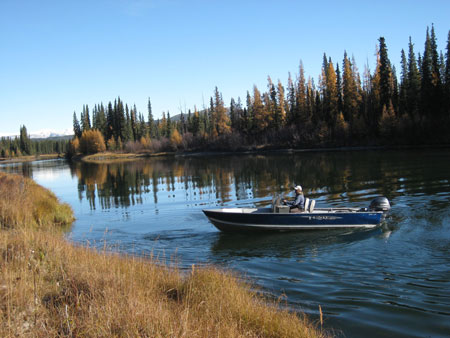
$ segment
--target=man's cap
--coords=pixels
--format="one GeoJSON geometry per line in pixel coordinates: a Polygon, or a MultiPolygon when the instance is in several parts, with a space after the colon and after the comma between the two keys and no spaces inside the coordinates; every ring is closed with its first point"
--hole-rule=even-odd
{"type": "Polygon", "coordinates": [[[298,185],[294,187],[294,190],[298,190],[302,191],[302,187],[299,185],[298,185]]]}

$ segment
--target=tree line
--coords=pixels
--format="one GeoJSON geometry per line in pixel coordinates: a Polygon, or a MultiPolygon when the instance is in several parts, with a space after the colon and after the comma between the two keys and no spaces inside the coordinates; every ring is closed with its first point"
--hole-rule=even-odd
{"type": "Polygon", "coordinates": [[[345,52],[341,63],[334,61],[324,53],[321,73],[316,81],[310,77],[306,80],[304,67],[301,61],[298,74],[293,77],[290,72],[286,86],[268,77],[266,90],[262,92],[256,85],[246,93],[245,102],[232,98],[227,108],[217,86],[206,108],[189,110],[171,118],[169,111],[163,114],[161,119],[154,121],[150,98],[148,104],[147,120],[136,108],[123,103],[120,97],[105,106],[101,103],[94,106],[91,116],[88,106],[84,106],[79,119],[74,111],[73,122],[75,138],[72,144],[72,151],[78,151],[84,133],[90,131],[90,141],[85,142],[82,152],[93,152],[104,149],[132,151],[200,150],[234,150],[258,147],[292,147],[297,148],[335,146],[391,145],[406,144],[438,144],[450,142],[450,110],[450,30],[445,52],[438,51],[434,26],[427,28],[423,52],[417,53],[410,37],[406,51],[402,49],[399,75],[389,59],[387,44],[383,36],[378,39],[376,66],[373,73],[366,64],[361,75],[354,59],[345,52]],[[100,148],[89,149],[91,142],[104,143],[100,148]]]}
{"type": "Polygon", "coordinates": [[[0,138],[0,158],[11,158],[30,155],[57,154],[66,154],[68,150],[69,140],[59,139],[44,139],[34,140],[29,137],[26,126],[21,126],[19,135],[13,138],[9,137],[4,137],[0,138]]]}

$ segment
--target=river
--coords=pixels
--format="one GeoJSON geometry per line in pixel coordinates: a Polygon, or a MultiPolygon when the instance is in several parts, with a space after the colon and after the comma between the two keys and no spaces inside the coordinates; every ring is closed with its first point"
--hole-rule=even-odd
{"type": "Polygon", "coordinates": [[[420,150],[388,150],[289,153],[258,155],[228,155],[154,158],[107,164],[66,163],[63,159],[1,165],[0,170],[20,173],[33,178],[40,184],[50,189],[63,201],[71,204],[77,219],[67,236],[71,241],[138,255],[151,255],[167,263],[187,268],[194,264],[212,264],[237,271],[260,287],[269,295],[280,299],[294,310],[305,312],[317,321],[320,305],[325,319],[325,327],[333,329],[335,334],[348,337],[448,337],[450,333],[450,149],[424,149],[420,150]],[[273,194],[278,193],[293,197],[293,183],[302,185],[306,196],[316,200],[316,207],[366,207],[375,196],[387,196],[393,207],[382,227],[369,231],[356,231],[289,233],[258,235],[233,235],[221,233],[208,222],[201,209],[219,206],[262,206],[270,203],[273,194]]]}

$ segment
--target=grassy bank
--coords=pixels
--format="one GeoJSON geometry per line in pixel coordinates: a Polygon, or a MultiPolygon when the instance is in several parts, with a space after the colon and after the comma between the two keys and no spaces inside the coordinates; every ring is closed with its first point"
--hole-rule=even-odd
{"type": "Polygon", "coordinates": [[[93,249],[73,245],[64,240],[61,230],[72,222],[72,213],[68,205],[60,204],[53,194],[29,180],[19,176],[0,173],[0,260],[1,264],[0,285],[0,337],[23,336],[37,337],[58,336],[68,336],[193,337],[325,337],[325,333],[320,331],[304,317],[281,309],[278,304],[266,299],[251,290],[251,286],[232,275],[212,267],[202,268],[193,267],[189,272],[181,272],[163,265],[151,258],[139,258],[97,251],[93,249]]]}
{"type": "Polygon", "coordinates": [[[0,157],[0,164],[5,163],[29,162],[39,160],[45,160],[63,158],[66,156],[63,154],[58,154],[54,153],[56,154],[49,154],[33,155],[21,156],[9,158],[0,157]]]}
{"type": "Polygon", "coordinates": [[[71,158],[72,160],[93,163],[107,163],[129,161],[133,161],[137,159],[144,158],[166,156],[174,156],[176,153],[161,152],[163,153],[149,153],[151,152],[134,153],[110,152],[104,152],[87,155],[77,155],[71,158]]]}

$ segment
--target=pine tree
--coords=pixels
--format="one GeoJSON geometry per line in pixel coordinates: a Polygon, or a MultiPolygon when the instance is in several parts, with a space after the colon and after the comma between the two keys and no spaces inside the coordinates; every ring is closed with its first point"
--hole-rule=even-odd
{"type": "Polygon", "coordinates": [[[76,112],[74,112],[73,115],[73,126],[74,136],[78,138],[81,138],[82,133],[81,129],[80,124],[77,118],[76,112]]]}
{"type": "Polygon", "coordinates": [[[297,123],[304,124],[308,122],[310,118],[306,112],[306,87],[303,62],[300,59],[299,71],[299,75],[297,85],[297,89],[295,95],[295,119],[297,123]]]}
{"type": "Polygon", "coordinates": [[[89,109],[88,105],[83,105],[83,110],[81,116],[81,128],[83,132],[91,129],[91,124],[90,120],[89,109]]]}
{"type": "Polygon", "coordinates": [[[447,47],[446,50],[446,57],[444,81],[445,83],[445,92],[444,96],[446,99],[446,106],[447,122],[450,122],[450,30],[448,33],[447,47]]]}
{"type": "Polygon", "coordinates": [[[229,112],[231,127],[233,131],[237,129],[237,122],[238,120],[236,112],[236,107],[235,109],[236,104],[234,98],[231,98],[229,112]]]}
{"type": "Polygon", "coordinates": [[[336,63],[336,78],[337,82],[336,84],[338,96],[338,111],[341,112],[343,111],[343,105],[342,86],[342,82],[341,73],[339,67],[339,63],[336,63]]]}
{"type": "Polygon", "coordinates": [[[125,108],[125,126],[123,136],[123,142],[126,143],[129,141],[135,141],[134,135],[133,133],[131,120],[128,105],[126,105],[125,108]]]}
{"type": "Polygon", "coordinates": [[[426,116],[430,116],[434,110],[433,93],[433,57],[432,44],[431,39],[429,33],[429,29],[427,28],[424,54],[422,59],[421,68],[422,77],[421,86],[421,91],[422,95],[421,100],[421,110],[426,116]]]}
{"type": "Polygon", "coordinates": [[[20,137],[19,135],[20,141],[19,146],[20,150],[23,155],[31,155],[32,153],[32,148],[31,141],[27,132],[25,125],[24,125],[20,127],[20,137]]]}
{"type": "Polygon", "coordinates": [[[359,93],[357,84],[355,80],[355,76],[353,73],[353,68],[351,63],[348,58],[346,53],[344,53],[343,68],[343,101],[342,105],[344,120],[349,122],[351,128],[354,128],[355,121],[358,117],[359,112],[362,99],[360,93],[359,93]]]}
{"type": "Polygon", "coordinates": [[[108,141],[108,143],[111,138],[114,138],[115,123],[114,118],[114,111],[113,106],[111,102],[109,102],[108,105],[107,109],[106,128],[106,132],[105,137],[108,141]]]}
{"type": "Polygon", "coordinates": [[[392,76],[392,71],[390,61],[388,57],[387,48],[384,37],[379,37],[379,45],[380,65],[379,69],[380,79],[380,103],[381,107],[385,106],[387,110],[392,100],[393,93],[392,76]]]}
{"type": "Polygon", "coordinates": [[[296,96],[294,84],[290,72],[288,76],[287,95],[287,119],[288,123],[292,123],[296,118],[295,113],[296,100],[296,96]]]}
{"type": "Polygon", "coordinates": [[[407,94],[409,86],[408,77],[408,64],[407,60],[406,55],[403,49],[401,51],[401,75],[400,82],[399,103],[399,114],[402,115],[407,112],[407,94]]]}
{"type": "Polygon", "coordinates": [[[152,108],[150,98],[148,98],[148,125],[149,133],[151,138],[155,138],[156,137],[155,126],[154,118],[152,112],[152,108]]]}
{"type": "Polygon", "coordinates": [[[130,113],[130,120],[131,128],[133,136],[134,141],[140,140],[139,137],[137,122],[137,113],[133,108],[130,113]]]}
{"type": "Polygon", "coordinates": [[[421,76],[418,68],[416,59],[414,51],[414,45],[413,45],[410,36],[409,41],[408,61],[407,98],[407,111],[411,117],[417,115],[419,110],[420,97],[421,93],[421,76]]]}
{"type": "Polygon", "coordinates": [[[275,125],[278,129],[284,126],[286,119],[285,103],[284,88],[280,80],[278,80],[277,91],[276,93],[277,97],[276,115],[275,118],[275,125]]]}
{"type": "Polygon", "coordinates": [[[277,94],[276,89],[269,75],[268,77],[268,92],[265,96],[263,93],[263,96],[265,107],[270,117],[269,117],[271,121],[274,121],[274,126],[277,130],[279,126],[279,122],[277,120],[277,109],[278,111],[277,94]]]}

